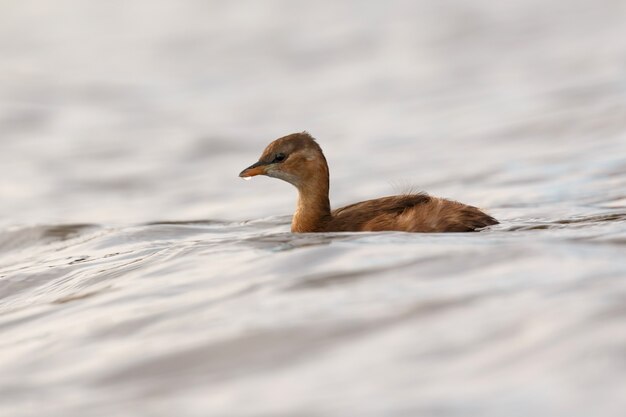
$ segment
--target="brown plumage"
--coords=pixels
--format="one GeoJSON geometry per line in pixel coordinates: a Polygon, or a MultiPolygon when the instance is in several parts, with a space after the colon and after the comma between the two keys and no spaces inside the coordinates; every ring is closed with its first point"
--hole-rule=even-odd
{"type": "Polygon", "coordinates": [[[306,132],[292,134],[278,139],[268,145],[258,162],[239,173],[240,177],[251,177],[257,175],[266,175],[284,180],[294,185],[299,191],[298,205],[292,221],[291,232],[379,231],[434,232],[469,232],[491,225],[498,224],[497,220],[476,208],[453,201],[426,195],[421,193],[393,196],[360,202],[331,211],[329,200],[329,174],[327,162],[321,149],[315,140],[306,132]]]}

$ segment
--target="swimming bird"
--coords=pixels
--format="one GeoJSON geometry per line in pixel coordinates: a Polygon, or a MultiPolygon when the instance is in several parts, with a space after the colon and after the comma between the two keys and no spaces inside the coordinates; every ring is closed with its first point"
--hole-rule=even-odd
{"type": "Polygon", "coordinates": [[[356,231],[377,231],[434,232],[470,232],[498,223],[498,221],[475,207],[457,202],[420,193],[391,196],[360,202],[331,211],[329,199],[329,171],[327,162],[321,148],[314,138],[306,132],[292,134],[276,139],[268,145],[257,162],[242,171],[238,176],[245,178],[261,175],[277,178],[290,183],[296,187],[299,193],[297,207],[292,220],[291,229],[293,233],[356,231]]]}

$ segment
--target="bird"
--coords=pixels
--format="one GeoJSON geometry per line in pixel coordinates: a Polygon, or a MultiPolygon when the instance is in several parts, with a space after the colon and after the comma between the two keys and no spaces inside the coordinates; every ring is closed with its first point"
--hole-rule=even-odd
{"type": "Polygon", "coordinates": [[[329,199],[329,170],[327,161],[321,148],[317,142],[307,131],[283,136],[271,142],[265,149],[257,162],[243,170],[238,176],[247,179],[259,175],[263,175],[284,180],[297,188],[299,194],[296,209],[292,219],[291,228],[292,233],[344,232],[368,232],[391,231],[429,233],[452,232],[473,232],[498,223],[496,219],[475,207],[447,199],[431,196],[425,193],[413,193],[384,197],[360,202],[332,210],[329,199]]]}

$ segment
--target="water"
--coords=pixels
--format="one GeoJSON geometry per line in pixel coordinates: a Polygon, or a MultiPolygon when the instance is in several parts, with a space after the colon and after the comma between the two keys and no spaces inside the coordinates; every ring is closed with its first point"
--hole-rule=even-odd
{"type": "Polygon", "coordinates": [[[241,416],[621,416],[626,406],[626,91],[626,9],[623,1],[438,1],[344,2],[264,1],[90,2],[63,0],[48,3],[25,1],[0,3],[0,336],[0,416],[241,416]],[[288,227],[296,196],[290,185],[270,178],[242,182],[237,173],[257,160],[265,145],[275,137],[306,129],[319,139],[330,163],[333,207],[413,188],[483,207],[502,224],[475,234],[367,233],[292,235],[288,227]]]}

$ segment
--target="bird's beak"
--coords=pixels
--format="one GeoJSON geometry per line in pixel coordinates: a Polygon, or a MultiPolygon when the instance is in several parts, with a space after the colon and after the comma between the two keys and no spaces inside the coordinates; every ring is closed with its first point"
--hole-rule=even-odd
{"type": "Polygon", "coordinates": [[[246,177],[250,177],[258,175],[265,175],[266,173],[266,168],[268,164],[264,162],[259,161],[245,169],[239,174],[239,177],[246,178],[246,177]]]}

